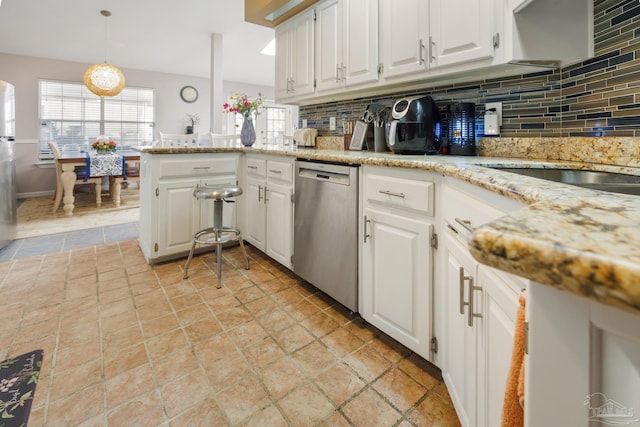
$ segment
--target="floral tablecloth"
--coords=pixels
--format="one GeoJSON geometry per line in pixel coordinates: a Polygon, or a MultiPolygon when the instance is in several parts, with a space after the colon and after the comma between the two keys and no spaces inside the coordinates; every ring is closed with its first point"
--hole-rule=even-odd
{"type": "Polygon", "coordinates": [[[84,180],[86,181],[88,177],[107,176],[122,176],[126,180],[125,170],[126,172],[125,157],[117,153],[98,153],[94,151],[86,152],[88,174],[85,174],[84,180]]]}

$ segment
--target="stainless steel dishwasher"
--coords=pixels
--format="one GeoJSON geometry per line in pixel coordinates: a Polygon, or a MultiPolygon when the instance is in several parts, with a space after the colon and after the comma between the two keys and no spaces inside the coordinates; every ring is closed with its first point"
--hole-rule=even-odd
{"type": "Polygon", "coordinates": [[[293,267],[296,274],[351,310],[357,313],[357,260],[358,166],[297,160],[296,166],[294,217],[294,250],[293,267]]]}

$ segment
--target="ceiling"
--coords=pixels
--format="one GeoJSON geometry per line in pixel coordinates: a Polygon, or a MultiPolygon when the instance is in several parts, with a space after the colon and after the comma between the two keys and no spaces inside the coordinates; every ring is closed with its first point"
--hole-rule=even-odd
{"type": "Polygon", "coordinates": [[[120,67],[210,78],[211,33],[223,34],[223,80],[269,86],[274,86],[274,57],[261,54],[261,50],[274,36],[274,29],[244,22],[244,2],[239,0],[0,0],[0,52],[14,54],[88,63],[107,62],[120,67]],[[107,47],[105,59],[105,18],[99,13],[103,8],[113,12],[107,20],[107,47]]]}

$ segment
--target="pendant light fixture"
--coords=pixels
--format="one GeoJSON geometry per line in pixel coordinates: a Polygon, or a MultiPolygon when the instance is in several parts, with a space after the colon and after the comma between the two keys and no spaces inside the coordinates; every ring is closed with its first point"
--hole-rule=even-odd
{"type": "Polygon", "coordinates": [[[107,18],[111,16],[111,12],[107,10],[101,10],[100,14],[105,17],[105,63],[95,64],[87,69],[84,74],[84,82],[86,86],[90,91],[99,96],[115,96],[121,92],[125,85],[125,78],[120,69],[107,63],[106,59],[107,47],[107,18]]]}

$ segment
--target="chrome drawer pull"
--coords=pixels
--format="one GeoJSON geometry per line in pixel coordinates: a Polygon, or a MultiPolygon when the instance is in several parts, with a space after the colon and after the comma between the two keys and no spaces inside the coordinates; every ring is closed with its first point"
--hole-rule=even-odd
{"type": "Polygon", "coordinates": [[[263,187],[260,185],[259,184],[258,191],[258,202],[260,203],[262,200],[262,195],[263,187]]]}
{"type": "Polygon", "coordinates": [[[208,170],[211,168],[208,166],[206,167],[193,167],[194,170],[208,170]]]}
{"type": "Polygon", "coordinates": [[[250,169],[252,169],[256,170],[257,168],[257,166],[250,165],[246,166],[250,169]]]}
{"type": "Polygon", "coordinates": [[[269,170],[269,172],[274,173],[280,174],[283,172],[279,170],[269,170]]]}
{"type": "Polygon", "coordinates": [[[403,193],[397,193],[386,190],[379,190],[379,193],[395,197],[404,198],[405,198],[405,194],[403,193]]]}
{"type": "Polygon", "coordinates": [[[472,233],[475,231],[475,228],[471,226],[471,221],[469,220],[463,220],[459,218],[457,218],[456,216],[455,221],[462,226],[468,231],[472,233]]]}
{"type": "Polygon", "coordinates": [[[482,318],[482,314],[478,313],[474,313],[474,291],[482,291],[482,287],[474,286],[473,277],[469,277],[469,297],[468,326],[473,328],[473,318],[482,318]]]}
{"type": "Polygon", "coordinates": [[[465,276],[464,267],[459,267],[459,308],[460,314],[464,314],[464,307],[470,304],[464,301],[464,282],[467,280],[473,280],[472,276],[465,276]]]}
{"type": "Polygon", "coordinates": [[[367,232],[367,224],[371,222],[371,220],[367,218],[367,217],[365,214],[364,221],[364,243],[366,243],[368,237],[372,237],[367,232]]]}

